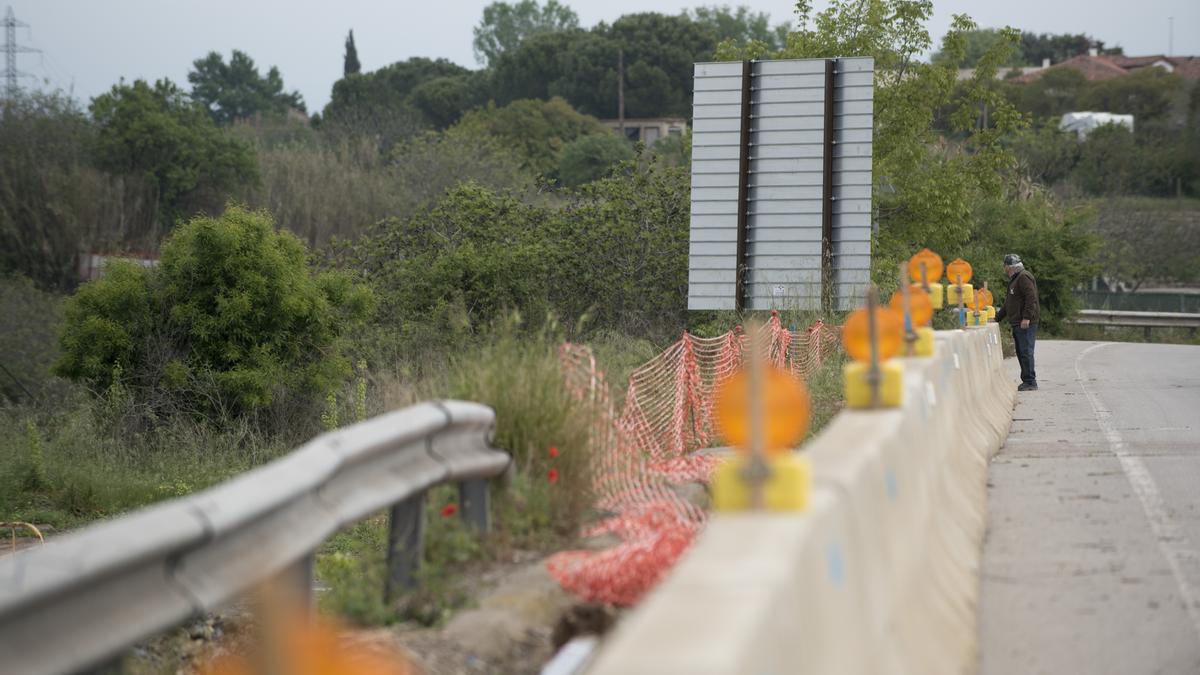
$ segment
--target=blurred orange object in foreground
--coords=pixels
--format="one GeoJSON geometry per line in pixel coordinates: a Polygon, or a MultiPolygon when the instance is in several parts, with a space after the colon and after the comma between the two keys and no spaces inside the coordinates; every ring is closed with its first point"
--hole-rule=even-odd
{"type": "MultiPolygon", "coordinates": [[[[898,354],[902,345],[904,333],[902,314],[887,306],[876,306],[875,311],[876,336],[877,344],[877,360],[884,361],[898,354]]],[[[871,358],[868,319],[868,309],[860,308],[849,316],[843,326],[843,347],[854,360],[867,363],[871,358]]]]}
{"type": "Polygon", "coordinates": [[[925,266],[925,283],[937,283],[943,277],[943,262],[941,257],[930,249],[926,248],[911,256],[908,266],[909,274],[913,284],[922,284],[921,266],[923,262],[925,266]]]}
{"type": "MultiPolygon", "coordinates": [[[[928,325],[933,315],[932,301],[929,294],[919,285],[913,284],[910,288],[910,308],[913,328],[918,328],[928,325]]],[[[903,315],[903,290],[897,290],[893,295],[890,301],[891,308],[903,315]]]]}
{"type": "Polygon", "coordinates": [[[418,670],[412,666],[405,653],[397,647],[386,643],[347,640],[336,623],[316,617],[280,584],[271,584],[262,591],[262,603],[257,612],[259,619],[255,644],[250,653],[224,655],[201,667],[200,675],[417,675],[418,670]]]}
{"type": "Polygon", "coordinates": [[[965,260],[959,258],[948,264],[946,272],[949,281],[952,285],[959,284],[968,284],[971,280],[973,276],[973,271],[971,265],[965,260]]]}
{"type": "MultiPolygon", "coordinates": [[[[808,429],[810,418],[810,400],[803,382],[788,372],[772,367],[764,367],[762,401],[764,432],[764,449],[769,453],[783,452],[796,446],[803,438],[808,429]]],[[[743,450],[749,449],[751,435],[749,373],[743,369],[722,384],[716,400],[716,419],[721,436],[731,445],[743,450]]]]}

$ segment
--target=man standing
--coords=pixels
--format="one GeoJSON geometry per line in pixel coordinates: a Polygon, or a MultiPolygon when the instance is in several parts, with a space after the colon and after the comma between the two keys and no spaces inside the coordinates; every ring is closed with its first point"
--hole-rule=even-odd
{"type": "Polygon", "coordinates": [[[997,323],[1007,317],[1012,327],[1017,357],[1021,368],[1021,376],[1022,384],[1018,386],[1018,391],[1038,390],[1034,365],[1034,351],[1036,334],[1040,311],[1036,281],[1033,275],[1025,269],[1020,257],[1015,254],[1007,254],[1003,261],[1005,272],[1009,279],[1008,291],[1001,308],[996,313],[997,323]]]}

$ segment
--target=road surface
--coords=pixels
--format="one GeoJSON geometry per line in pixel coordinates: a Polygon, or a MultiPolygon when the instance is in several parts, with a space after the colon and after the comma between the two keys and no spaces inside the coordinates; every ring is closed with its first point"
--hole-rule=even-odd
{"type": "Polygon", "coordinates": [[[989,471],[989,523],[982,564],[981,633],[981,671],[984,675],[1200,673],[1200,346],[1039,341],[1035,352],[1040,391],[1019,393],[1011,434],[989,471]]]}

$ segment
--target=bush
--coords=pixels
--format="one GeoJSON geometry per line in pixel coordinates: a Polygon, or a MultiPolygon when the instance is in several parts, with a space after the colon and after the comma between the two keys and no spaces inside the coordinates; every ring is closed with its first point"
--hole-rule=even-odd
{"type": "Polygon", "coordinates": [[[501,514],[496,527],[521,543],[537,545],[531,539],[548,530],[562,536],[575,536],[592,501],[591,433],[596,413],[587,404],[573,399],[567,392],[557,349],[562,340],[551,328],[533,336],[521,336],[511,322],[501,328],[495,341],[454,360],[449,387],[450,397],[491,405],[496,412],[495,446],[511,452],[518,477],[513,487],[499,496],[497,507],[501,514]]]}
{"type": "Polygon", "coordinates": [[[1039,192],[1026,199],[990,200],[983,202],[978,210],[980,220],[975,236],[966,248],[964,257],[974,265],[973,283],[979,287],[986,281],[1000,304],[1009,284],[1003,273],[1002,259],[1006,253],[1018,253],[1037,281],[1041,311],[1040,324],[1048,333],[1056,333],[1079,307],[1073,291],[1097,272],[1096,256],[1100,240],[1088,229],[1093,215],[1086,210],[1061,208],[1048,196],[1039,192]]]}
{"type": "Polygon", "coordinates": [[[492,139],[513,150],[521,159],[523,167],[539,175],[552,176],[558,166],[562,150],[575,139],[591,134],[611,134],[596,118],[579,113],[560,97],[548,101],[530,100],[517,100],[501,108],[494,105],[467,113],[448,133],[452,135],[462,135],[477,139],[492,139]]]}
{"type": "Polygon", "coordinates": [[[433,207],[405,221],[389,218],[347,253],[345,264],[374,284],[380,301],[380,324],[385,333],[379,344],[396,357],[433,346],[441,350],[453,348],[515,309],[536,328],[549,311],[573,321],[586,318],[587,329],[613,329],[639,337],[674,338],[686,323],[686,308],[689,197],[687,169],[650,166],[639,170],[632,161],[613,174],[573,192],[561,193],[567,203],[526,203],[510,192],[497,192],[474,183],[459,185],[433,207]]]}
{"type": "Polygon", "coordinates": [[[0,400],[27,402],[46,393],[52,384],[50,368],[56,356],[56,338],[62,324],[62,302],[60,296],[40,291],[27,279],[20,277],[0,278],[0,400]]]}
{"type": "Polygon", "coordinates": [[[162,213],[168,221],[197,210],[219,206],[235,186],[257,181],[255,158],[249,146],[223,133],[210,118],[204,107],[194,102],[168,80],[160,80],[152,86],[141,79],[130,85],[121,83],[94,99],[89,108],[97,129],[94,150],[96,165],[117,175],[141,175],[154,185],[162,213]]]}
{"type": "Polygon", "coordinates": [[[103,278],[82,287],[66,304],[66,325],[61,338],[62,355],[54,372],[86,384],[96,393],[119,387],[154,413],[189,412],[222,419],[254,412],[297,396],[311,399],[336,388],[351,372],[342,335],[354,324],[367,316],[372,300],[369,292],[338,273],[313,274],[303,244],[288,232],[276,232],[268,214],[230,206],[220,218],[196,218],[178,230],[163,246],[160,266],[154,269],[115,263],[103,278]]]}
{"type": "Polygon", "coordinates": [[[557,172],[560,180],[564,185],[577,186],[594,181],[609,174],[614,166],[621,162],[633,159],[635,155],[629,142],[612,134],[593,134],[578,138],[565,146],[562,153],[557,172]]]}

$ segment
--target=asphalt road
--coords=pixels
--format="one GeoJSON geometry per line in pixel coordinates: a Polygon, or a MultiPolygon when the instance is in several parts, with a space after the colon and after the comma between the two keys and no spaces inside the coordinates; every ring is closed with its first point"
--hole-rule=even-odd
{"type": "Polygon", "coordinates": [[[1200,673],[1200,346],[1042,341],[1037,344],[1036,359],[1040,391],[1019,393],[1010,437],[991,465],[989,476],[989,523],[982,564],[981,631],[981,671],[984,675],[1200,673]]]}

